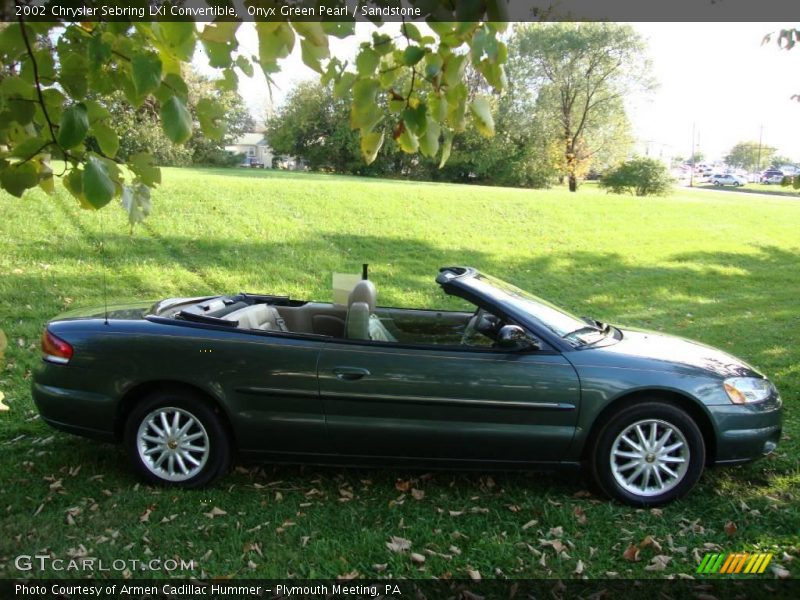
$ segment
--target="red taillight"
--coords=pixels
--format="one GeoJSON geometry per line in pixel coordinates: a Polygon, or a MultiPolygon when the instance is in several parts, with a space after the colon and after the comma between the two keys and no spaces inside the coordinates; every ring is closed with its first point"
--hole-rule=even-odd
{"type": "Polygon", "coordinates": [[[41,345],[44,356],[44,360],[60,364],[67,364],[73,355],[73,349],[71,345],[65,341],[59,338],[46,329],[42,336],[41,345]]]}

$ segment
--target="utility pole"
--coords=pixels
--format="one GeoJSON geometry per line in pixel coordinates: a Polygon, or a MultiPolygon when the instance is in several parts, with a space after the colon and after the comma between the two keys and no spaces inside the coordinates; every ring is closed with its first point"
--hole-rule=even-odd
{"type": "Polygon", "coordinates": [[[695,122],[693,122],[692,127],[691,152],[690,156],[691,164],[690,178],[689,187],[693,187],[694,176],[695,166],[695,122]]]}
{"type": "Polygon", "coordinates": [[[759,135],[759,143],[757,157],[757,165],[756,178],[756,182],[759,182],[761,170],[761,154],[762,148],[763,126],[763,122],[760,126],[759,135]]]}

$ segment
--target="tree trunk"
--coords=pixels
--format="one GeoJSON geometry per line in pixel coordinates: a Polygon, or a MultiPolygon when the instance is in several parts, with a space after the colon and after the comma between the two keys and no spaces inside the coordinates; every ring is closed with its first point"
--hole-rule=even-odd
{"type": "Polygon", "coordinates": [[[576,192],[577,190],[577,179],[574,173],[571,173],[568,178],[569,191],[572,192],[576,192]]]}

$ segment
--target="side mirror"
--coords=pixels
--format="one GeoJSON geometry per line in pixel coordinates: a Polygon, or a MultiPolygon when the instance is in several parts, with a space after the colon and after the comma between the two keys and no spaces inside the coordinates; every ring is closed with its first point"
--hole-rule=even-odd
{"type": "Polygon", "coordinates": [[[535,346],[535,344],[526,333],[523,328],[517,325],[505,325],[498,331],[497,345],[502,348],[528,349],[535,346]]]}

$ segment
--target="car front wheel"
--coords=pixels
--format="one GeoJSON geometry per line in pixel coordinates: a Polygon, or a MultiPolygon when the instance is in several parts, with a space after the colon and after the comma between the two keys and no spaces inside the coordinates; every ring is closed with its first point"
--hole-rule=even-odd
{"type": "Polygon", "coordinates": [[[685,495],[696,483],[701,476],[705,460],[705,445],[701,432],[692,418],[681,408],[667,402],[649,401],[629,406],[612,416],[596,438],[590,452],[590,466],[594,480],[607,495],[625,503],[638,506],[650,506],[664,504],[685,495]]]}
{"type": "Polygon", "coordinates": [[[159,392],[149,396],[133,408],[126,422],[123,441],[128,456],[139,475],[149,482],[177,487],[196,488],[206,486],[227,472],[231,458],[230,441],[224,426],[214,407],[204,399],[187,394],[170,392],[159,392]]]}

